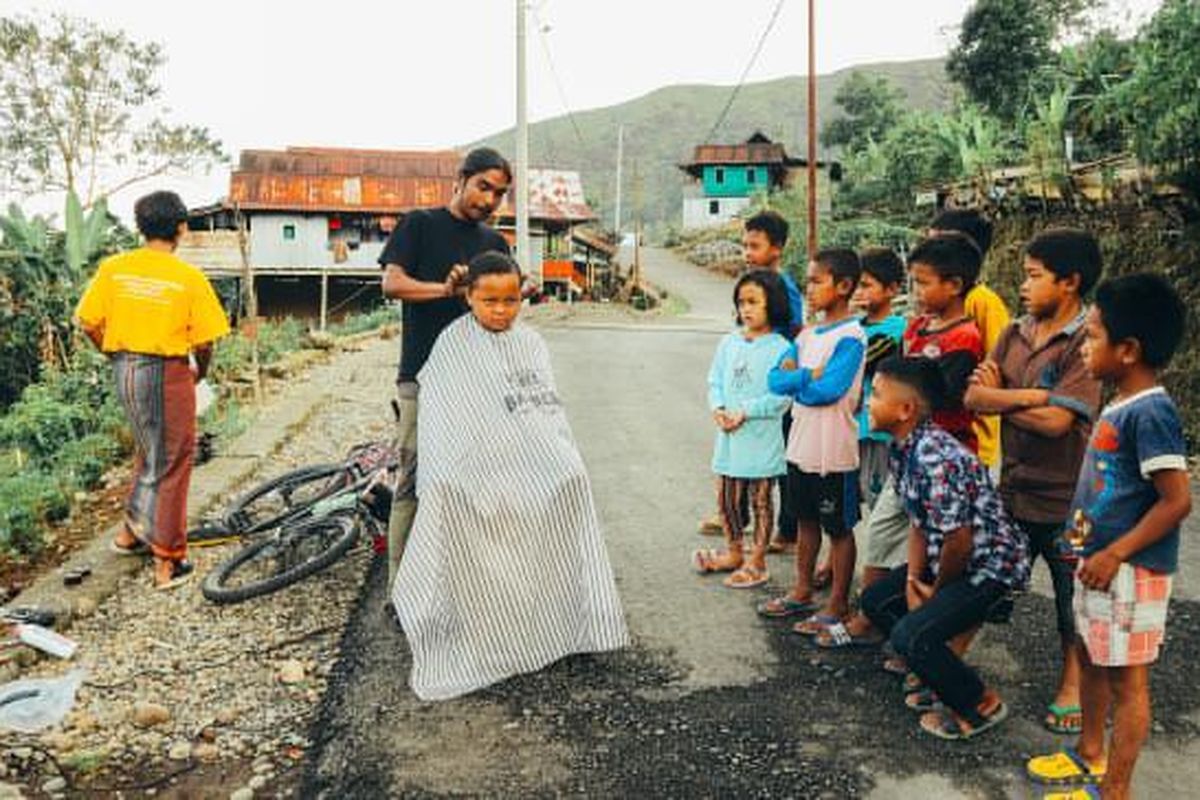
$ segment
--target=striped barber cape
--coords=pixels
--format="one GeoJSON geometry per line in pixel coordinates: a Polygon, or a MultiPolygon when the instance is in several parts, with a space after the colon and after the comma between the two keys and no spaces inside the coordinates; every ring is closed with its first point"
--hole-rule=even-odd
{"type": "Polygon", "coordinates": [[[519,324],[502,334],[486,330],[468,313],[442,331],[419,377],[417,512],[393,589],[393,601],[412,652],[411,688],[422,700],[449,700],[517,674],[535,671],[569,654],[614,650],[630,641],[598,520],[587,474],[556,390],[547,346],[536,332],[519,324]]]}

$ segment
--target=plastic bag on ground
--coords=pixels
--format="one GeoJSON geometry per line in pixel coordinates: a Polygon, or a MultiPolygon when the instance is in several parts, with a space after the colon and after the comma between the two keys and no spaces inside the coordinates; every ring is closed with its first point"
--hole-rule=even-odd
{"type": "Polygon", "coordinates": [[[25,733],[33,733],[52,726],[63,720],[74,704],[77,691],[84,679],[86,672],[80,668],[55,678],[21,679],[0,686],[0,728],[25,733]]]}

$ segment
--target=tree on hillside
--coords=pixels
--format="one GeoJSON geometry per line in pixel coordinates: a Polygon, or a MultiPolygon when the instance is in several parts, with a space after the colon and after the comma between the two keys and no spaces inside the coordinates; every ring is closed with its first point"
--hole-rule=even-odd
{"type": "Polygon", "coordinates": [[[1031,90],[1045,82],[1048,69],[1055,65],[1055,44],[1062,34],[1083,17],[1084,13],[1097,5],[1097,0],[977,0],[966,12],[961,25],[958,43],[951,52],[946,66],[948,75],[962,86],[971,100],[1006,122],[1015,122],[1029,104],[1031,90]]]}
{"type": "Polygon", "coordinates": [[[886,77],[878,76],[873,78],[855,70],[841,85],[834,96],[834,102],[845,115],[827,122],[821,133],[821,142],[828,148],[841,148],[844,154],[849,155],[861,152],[872,141],[879,142],[901,118],[904,92],[891,84],[886,77]]]}
{"type": "Polygon", "coordinates": [[[158,45],[137,43],[120,31],[103,30],[89,21],[59,14],[48,18],[0,17],[0,166],[16,188],[32,191],[58,191],[77,196],[85,207],[127,186],[174,171],[209,165],[225,159],[220,143],[204,127],[168,122],[157,74],[166,60],[158,45]]]}
{"type": "Polygon", "coordinates": [[[1109,108],[1122,115],[1131,133],[1133,146],[1140,159],[1159,168],[1165,176],[1190,192],[1193,199],[1200,198],[1200,102],[1197,98],[1197,87],[1200,83],[1200,3],[1195,0],[1165,0],[1164,4],[1139,34],[1135,50],[1135,64],[1131,77],[1113,91],[1108,101],[1109,108]]]}

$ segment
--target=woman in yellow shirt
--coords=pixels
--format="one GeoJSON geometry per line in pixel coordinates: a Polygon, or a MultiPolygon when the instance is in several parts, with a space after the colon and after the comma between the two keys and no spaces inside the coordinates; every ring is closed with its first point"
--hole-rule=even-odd
{"type": "Polygon", "coordinates": [[[176,587],[190,578],[193,566],[187,561],[186,512],[195,437],[195,382],[205,377],[211,357],[213,341],[229,332],[228,319],[204,273],[176,257],[173,252],[186,229],[187,209],[177,194],[155,191],[135,203],[135,218],[146,245],[103,261],[79,302],[75,315],[87,336],[111,360],[117,393],[131,427],[136,447],[134,478],[126,506],[125,525],[111,546],[122,554],[154,556],[154,585],[161,589],[176,587]]]}

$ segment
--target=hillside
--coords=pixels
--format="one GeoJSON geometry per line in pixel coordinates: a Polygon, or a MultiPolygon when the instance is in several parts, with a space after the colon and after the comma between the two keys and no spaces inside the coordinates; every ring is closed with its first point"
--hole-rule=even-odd
{"type": "MultiPolygon", "coordinates": [[[[575,113],[584,140],[581,145],[566,115],[530,124],[530,163],[581,170],[588,196],[606,224],[611,226],[615,187],[615,162],[618,124],[625,124],[625,150],[623,216],[628,222],[636,204],[633,175],[635,166],[641,179],[643,216],[647,223],[678,222],[684,177],[675,165],[689,158],[694,145],[702,142],[729,96],[730,86],[683,85],[666,87],[622,104],[575,113]]],[[[714,138],[721,142],[741,142],[757,129],[786,146],[790,154],[804,155],[806,82],[802,75],[744,85],[723,127],[714,138]]],[[[905,92],[912,107],[922,109],[940,108],[949,102],[952,90],[940,59],[905,62],[869,64],[818,77],[818,124],[830,119],[837,109],[832,100],[839,86],[853,70],[884,76],[905,92]]],[[[489,144],[510,155],[514,148],[514,132],[511,128],[473,144],[489,144]]]]}

